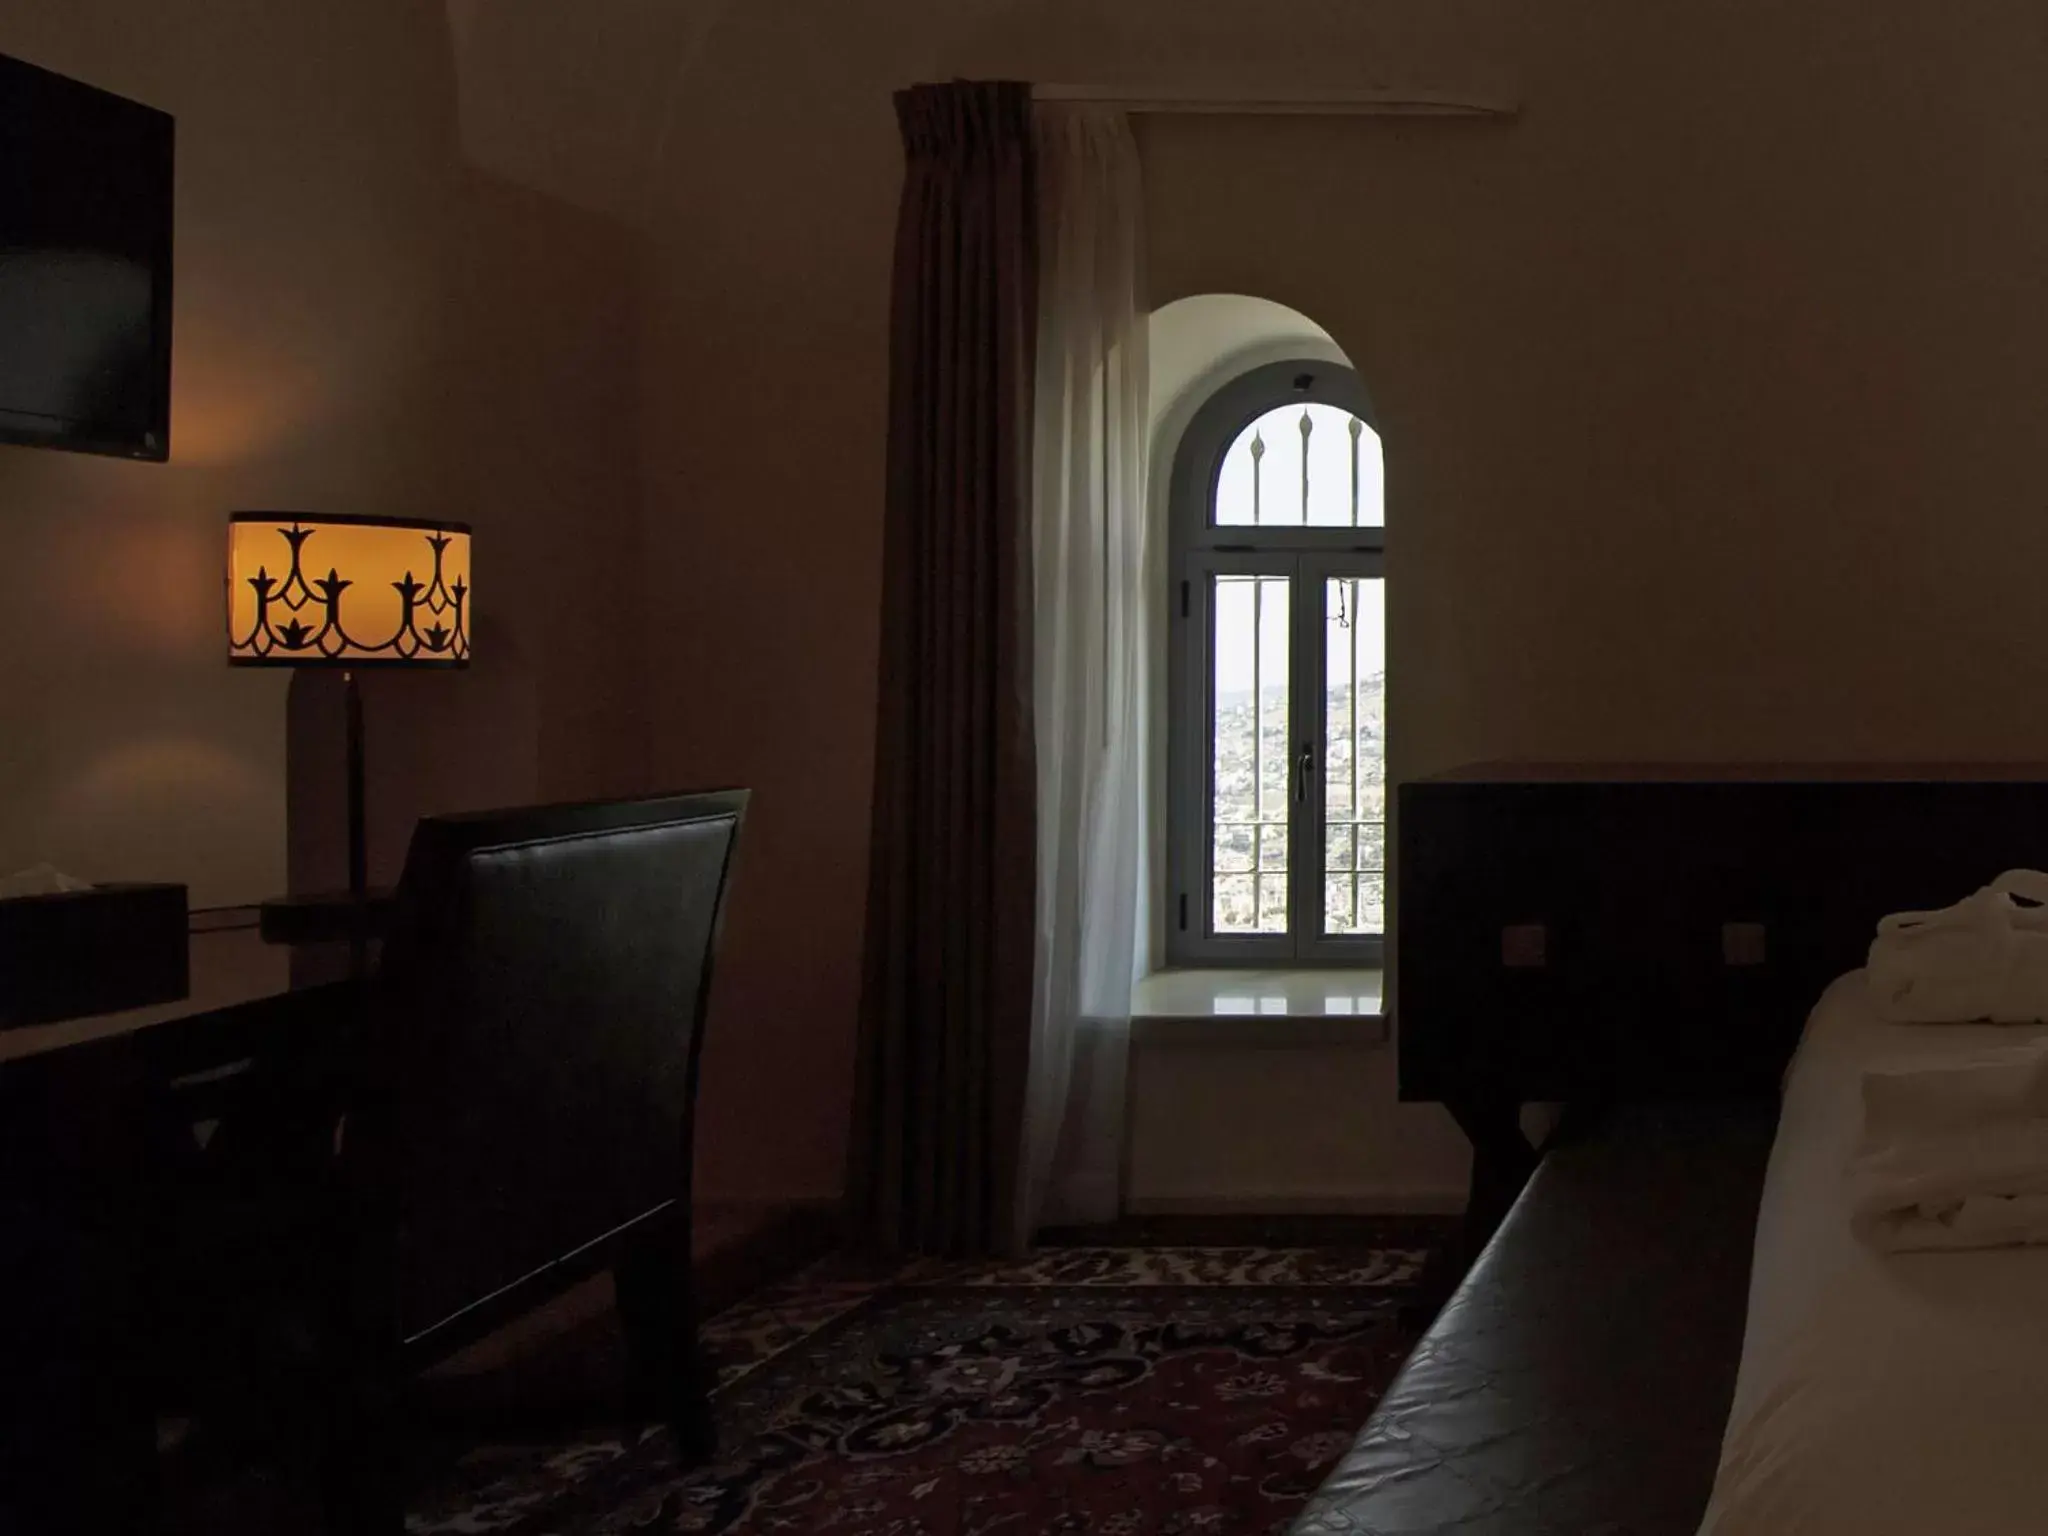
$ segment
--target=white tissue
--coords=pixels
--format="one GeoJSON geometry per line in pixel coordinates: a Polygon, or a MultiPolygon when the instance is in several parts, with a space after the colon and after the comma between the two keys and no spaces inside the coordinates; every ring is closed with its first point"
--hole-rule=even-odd
{"type": "Polygon", "coordinates": [[[66,875],[46,862],[0,878],[0,899],[57,894],[91,889],[91,883],[66,875]]]}

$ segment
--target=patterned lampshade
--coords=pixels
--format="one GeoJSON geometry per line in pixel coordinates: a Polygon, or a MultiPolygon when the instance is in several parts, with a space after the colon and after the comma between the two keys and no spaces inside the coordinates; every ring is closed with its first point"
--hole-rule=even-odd
{"type": "Polygon", "coordinates": [[[469,526],[457,523],[279,512],[239,512],[230,516],[227,575],[229,660],[232,664],[360,667],[386,665],[463,667],[470,659],[474,617],[469,526]]]}

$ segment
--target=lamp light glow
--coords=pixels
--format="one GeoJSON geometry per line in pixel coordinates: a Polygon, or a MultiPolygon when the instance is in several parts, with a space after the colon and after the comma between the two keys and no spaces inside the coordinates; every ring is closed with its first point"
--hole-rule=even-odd
{"type": "Polygon", "coordinates": [[[228,654],[231,664],[334,667],[418,666],[463,667],[469,662],[474,619],[470,527],[459,523],[281,512],[238,512],[230,517],[227,566],[228,654]]]}

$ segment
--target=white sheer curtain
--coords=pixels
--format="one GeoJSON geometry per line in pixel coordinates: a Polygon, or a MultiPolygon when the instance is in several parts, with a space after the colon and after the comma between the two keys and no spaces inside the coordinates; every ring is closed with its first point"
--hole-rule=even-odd
{"type": "Polygon", "coordinates": [[[1141,185],[1136,147],[1123,113],[1101,108],[1040,106],[1036,124],[1041,263],[1034,450],[1035,702],[1039,828],[1038,923],[1032,1042],[1015,1243],[1024,1247],[1043,1224],[1111,1219],[1117,1214],[1132,990],[1141,942],[1147,617],[1146,500],[1148,413],[1147,311],[1142,299],[1141,185]]]}

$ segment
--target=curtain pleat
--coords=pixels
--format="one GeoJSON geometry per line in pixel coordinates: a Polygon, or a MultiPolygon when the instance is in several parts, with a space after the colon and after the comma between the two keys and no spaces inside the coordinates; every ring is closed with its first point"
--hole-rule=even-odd
{"type": "Polygon", "coordinates": [[[883,597],[869,907],[848,1199],[858,1235],[884,1252],[958,1255],[994,1251],[1012,1223],[1031,1023],[1035,838],[1028,498],[1037,279],[1036,218],[1029,88],[1020,84],[964,82],[911,88],[895,98],[906,161],[895,253],[883,597]]]}

